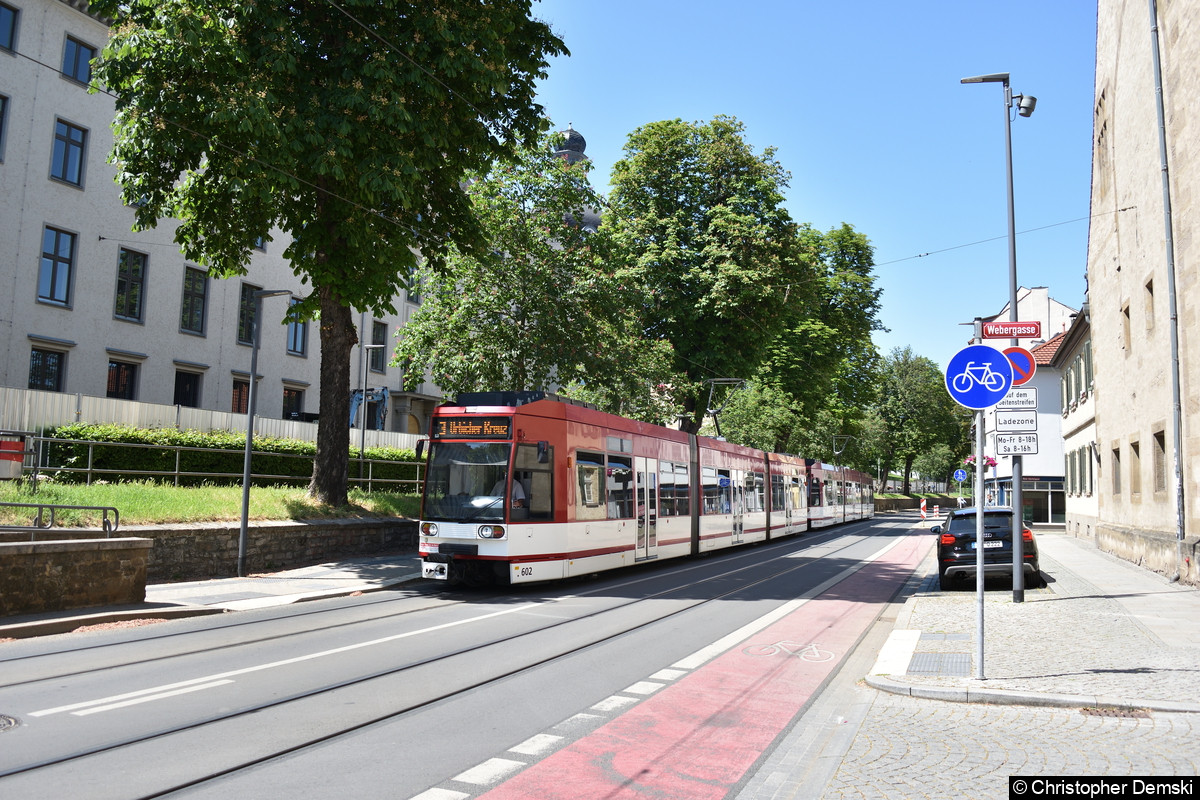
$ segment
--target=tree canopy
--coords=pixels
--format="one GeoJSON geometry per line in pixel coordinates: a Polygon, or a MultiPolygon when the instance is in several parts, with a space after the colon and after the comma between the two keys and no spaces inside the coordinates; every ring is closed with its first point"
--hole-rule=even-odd
{"type": "Polygon", "coordinates": [[[812,262],[797,233],[797,227],[782,204],[789,176],[776,160],[773,147],[756,154],[745,140],[742,122],[722,115],[707,123],[689,123],[676,119],[642,125],[628,136],[623,158],[614,165],[606,221],[630,256],[629,279],[641,287],[646,338],[671,343],[677,380],[669,389],[687,413],[689,430],[697,430],[705,414],[709,379],[749,378],[782,326],[781,305],[794,301],[810,282],[812,262]]]}
{"type": "Polygon", "coordinates": [[[666,378],[667,349],[661,342],[647,347],[641,337],[638,293],[621,276],[623,257],[607,225],[596,225],[602,201],[588,182],[588,160],[571,162],[557,151],[562,135],[553,134],[512,162],[499,165],[471,178],[467,191],[475,215],[488,239],[488,253],[482,256],[452,248],[443,271],[422,270],[422,305],[401,332],[396,355],[410,366],[408,381],[416,382],[425,373],[448,394],[471,390],[538,389],[565,384],[569,393],[582,393],[609,409],[631,412],[631,401],[648,397],[648,388],[666,378]]]}
{"type": "Polygon", "coordinates": [[[944,376],[935,363],[906,347],[895,349],[884,361],[879,399],[874,410],[881,432],[881,457],[884,474],[901,461],[904,477],[904,491],[908,493],[910,476],[915,459],[921,454],[931,452],[939,445],[945,445],[952,452],[961,452],[965,441],[970,418],[952,399],[945,388],[944,376]]]}
{"type": "Polygon", "coordinates": [[[311,493],[330,504],[344,504],[348,455],[349,351],[357,339],[351,309],[388,311],[419,256],[436,269],[451,250],[485,252],[486,242],[461,185],[464,174],[534,142],[545,126],[540,106],[534,103],[536,81],[544,76],[548,58],[567,51],[546,25],[530,18],[530,0],[465,4],[456,0],[343,0],[339,2],[244,2],[240,0],[98,0],[89,10],[114,18],[111,37],[95,70],[96,80],[116,96],[114,161],[126,201],[135,205],[138,227],[154,227],[162,217],[180,220],[175,238],[186,256],[220,277],[244,274],[253,248],[279,227],[293,239],[285,255],[314,291],[293,313],[321,320],[321,420],[311,493]]]}

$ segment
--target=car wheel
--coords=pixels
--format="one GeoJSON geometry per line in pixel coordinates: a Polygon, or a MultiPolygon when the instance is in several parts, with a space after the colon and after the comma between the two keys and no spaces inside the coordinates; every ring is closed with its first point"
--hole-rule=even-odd
{"type": "Polygon", "coordinates": [[[943,591],[951,591],[959,589],[961,586],[961,581],[957,579],[948,577],[944,574],[939,574],[939,589],[943,591]]]}
{"type": "Polygon", "coordinates": [[[1032,588],[1044,588],[1048,585],[1045,577],[1041,574],[1040,570],[1035,570],[1031,582],[1032,588]]]}

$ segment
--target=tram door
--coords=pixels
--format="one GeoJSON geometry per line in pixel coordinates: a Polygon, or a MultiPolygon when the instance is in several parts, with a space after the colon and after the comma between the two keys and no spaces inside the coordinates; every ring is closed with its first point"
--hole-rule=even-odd
{"type": "Polygon", "coordinates": [[[657,549],[657,534],[656,529],[658,506],[658,463],[652,459],[635,457],[636,489],[637,537],[635,555],[637,561],[656,557],[657,549]]]}
{"type": "Polygon", "coordinates": [[[743,476],[739,471],[731,481],[731,505],[730,509],[732,513],[732,544],[739,544],[743,542],[744,530],[744,518],[745,508],[743,479],[752,479],[749,473],[743,476]]]}

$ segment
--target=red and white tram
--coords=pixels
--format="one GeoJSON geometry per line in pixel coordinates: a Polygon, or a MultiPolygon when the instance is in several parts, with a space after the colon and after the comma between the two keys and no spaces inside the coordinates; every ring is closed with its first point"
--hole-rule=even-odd
{"type": "Polygon", "coordinates": [[[476,584],[553,580],[613,569],[653,559],[680,557],[800,533],[817,525],[873,516],[870,482],[860,473],[623,418],[538,392],[467,393],[436,409],[432,418],[420,527],[420,550],[424,577],[476,584]],[[820,488],[820,515],[811,514],[814,487],[820,488]]]}

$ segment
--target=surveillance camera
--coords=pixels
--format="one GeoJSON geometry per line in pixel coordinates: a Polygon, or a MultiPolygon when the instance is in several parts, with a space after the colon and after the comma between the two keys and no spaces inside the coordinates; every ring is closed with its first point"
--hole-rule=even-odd
{"type": "Polygon", "coordinates": [[[1021,95],[1018,108],[1018,112],[1021,117],[1030,117],[1034,111],[1037,101],[1036,97],[1031,96],[1021,95]]]}

